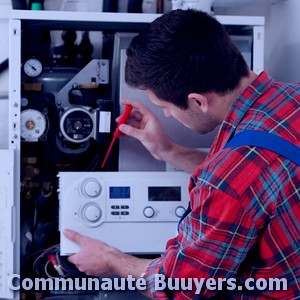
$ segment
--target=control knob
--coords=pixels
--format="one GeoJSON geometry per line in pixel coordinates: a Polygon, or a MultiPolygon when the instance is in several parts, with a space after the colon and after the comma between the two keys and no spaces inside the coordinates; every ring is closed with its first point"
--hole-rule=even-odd
{"type": "Polygon", "coordinates": [[[148,206],[144,208],[143,212],[144,216],[148,218],[152,218],[155,214],[155,211],[152,207],[148,206]]]}
{"type": "Polygon", "coordinates": [[[83,217],[89,222],[95,223],[96,222],[101,218],[101,209],[95,204],[90,204],[86,206],[83,211],[83,217]]]}
{"type": "Polygon", "coordinates": [[[93,198],[98,197],[101,192],[102,189],[100,183],[95,179],[87,179],[82,185],[82,191],[84,195],[88,197],[93,198]]]}
{"type": "Polygon", "coordinates": [[[175,215],[180,218],[181,218],[184,213],[185,213],[186,209],[184,207],[180,206],[179,206],[177,207],[176,207],[175,211],[175,215]]]}

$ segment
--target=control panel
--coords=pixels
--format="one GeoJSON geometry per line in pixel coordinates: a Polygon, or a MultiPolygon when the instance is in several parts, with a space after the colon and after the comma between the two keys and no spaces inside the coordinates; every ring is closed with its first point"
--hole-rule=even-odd
{"type": "Polygon", "coordinates": [[[167,240],[175,236],[178,222],[185,211],[189,200],[188,190],[189,174],[182,172],[95,172],[91,173],[85,172],[59,172],[59,222],[61,242],[61,254],[66,255],[78,252],[79,246],[64,237],[63,230],[67,228],[75,230],[87,236],[101,240],[127,253],[163,253],[167,240]]]}

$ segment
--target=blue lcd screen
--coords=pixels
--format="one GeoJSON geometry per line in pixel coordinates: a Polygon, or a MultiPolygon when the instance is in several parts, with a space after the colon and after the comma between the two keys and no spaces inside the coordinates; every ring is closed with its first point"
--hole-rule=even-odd
{"type": "Polygon", "coordinates": [[[109,195],[110,199],[129,199],[130,197],[130,187],[128,186],[110,186],[109,191],[109,195]]]}

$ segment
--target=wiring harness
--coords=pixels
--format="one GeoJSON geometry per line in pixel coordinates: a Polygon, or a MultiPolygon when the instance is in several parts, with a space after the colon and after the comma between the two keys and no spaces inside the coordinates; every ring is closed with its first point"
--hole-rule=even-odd
{"type": "Polygon", "coordinates": [[[77,269],[75,265],[69,262],[67,256],[60,256],[60,245],[53,245],[47,249],[42,252],[35,260],[33,264],[33,269],[35,273],[40,276],[45,276],[49,278],[63,277],[78,276],[83,276],[84,274],[77,269]]]}

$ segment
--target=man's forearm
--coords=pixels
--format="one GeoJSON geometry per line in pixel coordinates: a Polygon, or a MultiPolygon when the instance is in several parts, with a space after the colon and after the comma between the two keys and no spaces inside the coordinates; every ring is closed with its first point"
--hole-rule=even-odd
{"type": "MultiPolygon", "coordinates": [[[[111,267],[113,274],[114,274],[122,278],[126,278],[130,275],[136,279],[140,278],[146,271],[147,266],[148,264],[151,260],[150,259],[138,258],[128,254],[126,254],[116,249],[112,249],[111,252],[111,259],[112,263],[111,267]]],[[[150,292],[146,289],[145,291],[141,290],[140,291],[141,293],[150,298],[152,298],[150,292]]]]}
{"type": "Polygon", "coordinates": [[[177,168],[181,169],[190,174],[195,170],[197,166],[201,164],[205,159],[207,155],[207,153],[203,151],[197,150],[198,149],[184,147],[177,144],[173,144],[172,148],[170,148],[167,153],[166,151],[162,156],[163,160],[167,161],[166,162],[176,166],[177,168]]]}

